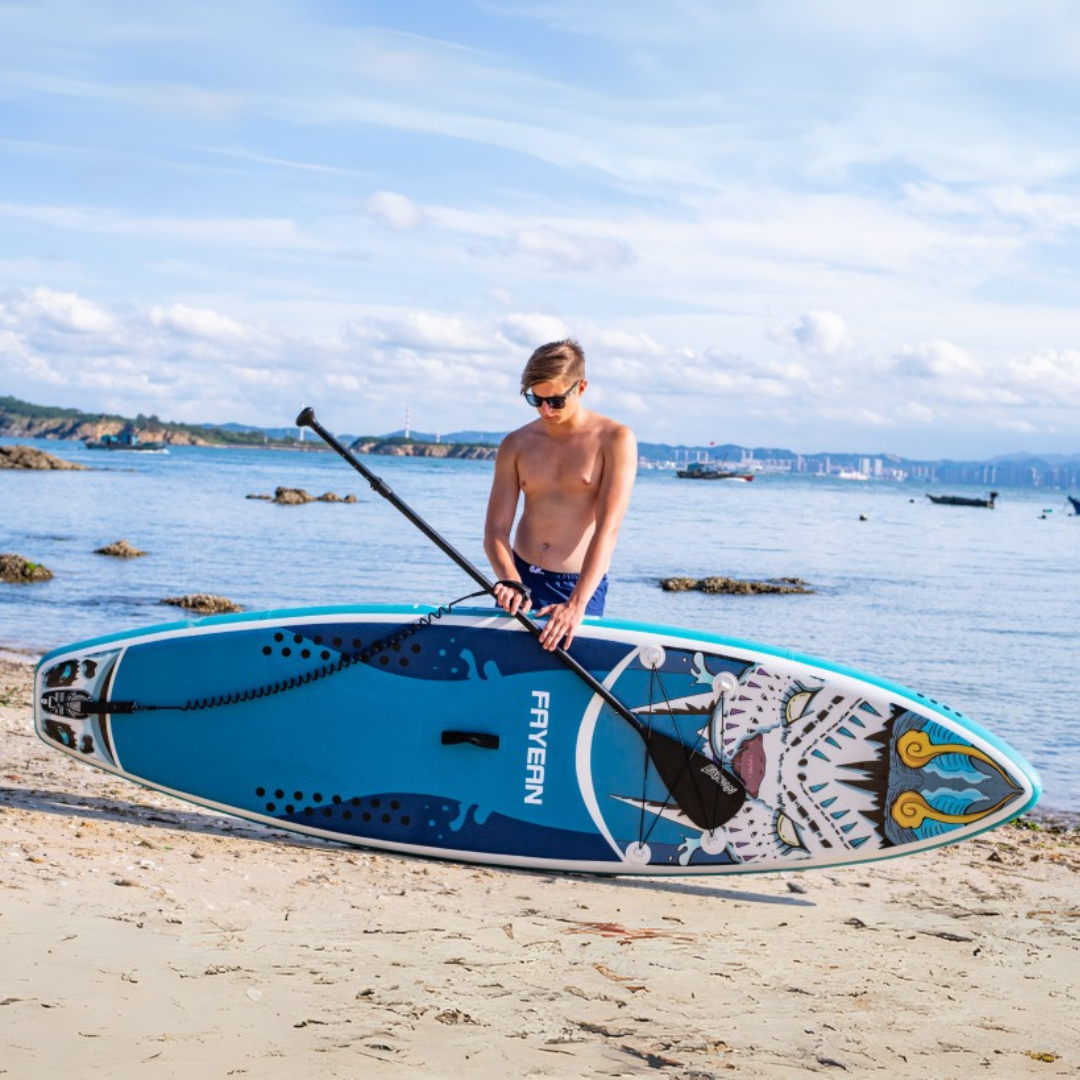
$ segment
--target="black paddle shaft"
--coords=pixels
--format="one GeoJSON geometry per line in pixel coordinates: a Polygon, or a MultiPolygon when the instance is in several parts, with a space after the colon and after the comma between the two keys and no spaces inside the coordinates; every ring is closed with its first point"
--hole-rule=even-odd
{"type": "MultiPolygon", "coordinates": [[[[608,689],[564,649],[556,647],[553,654],[642,736],[649,756],[680,811],[699,828],[711,831],[731,819],[746,799],[745,788],[738,779],[707,756],[662,733],[648,728],[608,689]]],[[[332,449],[367,480],[373,490],[388,501],[486,591],[494,597],[494,586],[482,572],[435,530],[317,420],[313,408],[305,407],[296,419],[297,426],[310,428],[332,449]]],[[[538,640],[544,629],[520,610],[515,616],[538,640]]]]}

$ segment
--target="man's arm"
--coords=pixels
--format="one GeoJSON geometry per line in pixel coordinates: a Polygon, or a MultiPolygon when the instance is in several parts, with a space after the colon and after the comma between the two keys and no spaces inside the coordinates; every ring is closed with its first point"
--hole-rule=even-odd
{"type": "Polygon", "coordinates": [[[619,530],[629,504],[637,468],[637,449],[636,438],[630,429],[620,425],[615,430],[604,452],[604,474],[598,494],[595,529],[586,552],[577,584],[569,600],[563,604],[550,605],[540,610],[537,615],[550,615],[540,639],[541,643],[549,650],[557,647],[568,648],[583,617],[588,603],[608,568],[617,542],[619,530]]]}
{"type": "MultiPolygon", "coordinates": [[[[490,493],[485,524],[484,549],[497,580],[520,580],[514,561],[511,540],[511,535],[520,492],[520,483],[517,470],[515,441],[512,434],[501,443],[496,456],[494,476],[490,493]]],[[[519,591],[503,585],[496,585],[494,593],[497,603],[512,616],[520,610],[528,611],[531,604],[519,591]]]]}

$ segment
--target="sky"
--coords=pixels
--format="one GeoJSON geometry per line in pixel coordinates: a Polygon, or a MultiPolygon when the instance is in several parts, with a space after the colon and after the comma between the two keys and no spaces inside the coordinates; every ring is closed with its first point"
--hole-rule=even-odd
{"type": "Polygon", "coordinates": [[[196,422],[286,426],[305,402],[336,432],[384,434],[405,424],[426,432],[506,431],[535,417],[518,395],[521,368],[536,345],[571,336],[588,357],[587,405],[631,425],[642,441],[898,454],[920,458],[1080,452],[1080,6],[1068,0],[916,0],[886,5],[854,0],[523,0],[240,0],[159,5],[120,0],[0,0],[0,392],[38,403],[196,422]]]}

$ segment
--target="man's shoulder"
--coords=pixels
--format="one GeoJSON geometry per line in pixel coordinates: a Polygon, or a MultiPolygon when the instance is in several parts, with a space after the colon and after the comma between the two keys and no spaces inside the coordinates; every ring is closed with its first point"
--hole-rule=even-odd
{"type": "Polygon", "coordinates": [[[504,436],[499,446],[504,446],[518,444],[529,439],[536,434],[538,427],[538,422],[533,421],[511,431],[504,436]]]}
{"type": "Polygon", "coordinates": [[[532,440],[536,438],[536,423],[532,422],[513,430],[505,435],[499,445],[498,450],[501,455],[517,453],[532,440]]]}
{"type": "Polygon", "coordinates": [[[608,417],[596,414],[599,422],[598,430],[605,444],[615,446],[636,446],[636,437],[632,429],[627,425],[608,417]]]}

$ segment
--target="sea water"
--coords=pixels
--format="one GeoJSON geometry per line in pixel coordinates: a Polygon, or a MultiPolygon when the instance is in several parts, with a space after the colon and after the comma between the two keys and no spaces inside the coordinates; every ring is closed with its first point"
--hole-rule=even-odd
{"type": "MultiPolygon", "coordinates": [[[[619,541],[606,613],[619,618],[698,629],[803,652],[917,689],[981,723],[1023,753],[1042,774],[1044,809],[1080,812],[1080,523],[1059,491],[1005,488],[994,510],[933,505],[924,483],[872,483],[762,474],[752,482],[678,480],[671,471],[642,470],[619,541]],[[802,577],[813,594],[733,596],[664,592],[661,578],[715,575],[752,579],[802,577]]],[[[474,582],[334,453],[173,447],[166,453],[88,451],[80,443],[18,440],[93,468],[88,472],[0,471],[0,549],[45,564],[56,576],[46,583],[0,586],[0,649],[38,653],[85,638],[190,617],[160,600],[199,591],[227,596],[249,610],[344,603],[444,603],[474,590],[474,582]],[[358,496],[359,502],[281,506],[245,496],[271,493],[279,485],[358,496]],[[93,553],[121,537],[149,553],[126,561],[93,553]]],[[[367,456],[365,464],[485,574],[482,533],[491,462],[367,456]]],[[[933,491],[982,496],[987,493],[955,485],[933,491]]]]}

